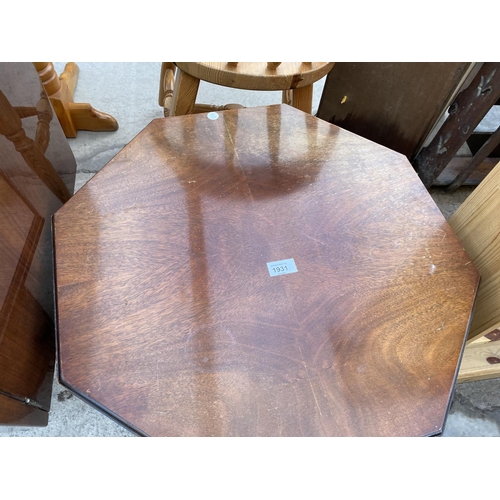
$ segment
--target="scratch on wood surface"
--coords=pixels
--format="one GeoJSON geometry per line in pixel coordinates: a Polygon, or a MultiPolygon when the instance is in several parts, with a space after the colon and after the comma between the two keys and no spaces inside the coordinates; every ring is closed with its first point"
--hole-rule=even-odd
{"type": "Polygon", "coordinates": [[[443,238],[442,236],[441,242],[447,237],[447,233],[443,230],[441,229],[439,229],[437,230],[443,233],[443,238]]]}
{"type": "Polygon", "coordinates": [[[310,386],[315,402],[316,405],[320,415],[322,416],[322,414],[317,397],[313,386],[310,377],[308,370],[307,365],[304,360],[304,357],[301,349],[299,345],[299,350],[302,357],[303,363],[305,370],[308,382],[310,386]]]}
{"type": "Polygon", "coordinates": [[[325,245],[325,243],[320,240],[319,240],[304,233],[302,233],[304,236],[310,239],[323,245],[325,245]]]}

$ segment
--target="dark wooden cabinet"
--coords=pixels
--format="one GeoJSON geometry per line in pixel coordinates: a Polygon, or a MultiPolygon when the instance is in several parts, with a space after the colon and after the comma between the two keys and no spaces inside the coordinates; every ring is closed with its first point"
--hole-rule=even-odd
{"type": "Polygon", "coordinates": [[[51,216],[67,200],[74,189],[76,162],[32,63],[0,63],[0,425],[46,425],[48,421],[55,356],[51,216]]]}

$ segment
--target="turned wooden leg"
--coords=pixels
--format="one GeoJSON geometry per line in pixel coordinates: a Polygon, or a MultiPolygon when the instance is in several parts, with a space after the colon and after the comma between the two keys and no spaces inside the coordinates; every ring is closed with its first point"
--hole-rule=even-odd
{"type": "Polygon", "coordinates": [[[167,69],[167,65],[171,63],[162,62],[161,67],[160,78],[159,87],[159,91],[158,104],[163,107],[164,100],[165,94],[164,82],[165,78],[165,73],[167,69]]]}
{"type": "Polygon", "coordinates": [[[313,86],[312,84],[307,86],[293,89],[293,106],[298,109],[310,114],[312,110],[313,86]]]}
{"type": "Polygon", "coordinates": [[[196,103],[193,108],[192,114],[213,112],[229,110],[238,109],[244,109],[244,106],[236,103],[231,103],[223,105],[214,105],[208,104],[196,103]]]}
{"type": "Polygon", "coordinates": [[[77,131],[73,124],[71,117],[71,113],[69,109],[69,102],[72,102],[73,98],[66,85],[61,85],[61,81],[54,68],[53,63],[49,62],[35,62],[34,65],[38,73],[46,92],[50,99],[52,105],[66,137],[76,137],[77,131]]]}
{"type": "Polygon", "coordinates": [[[188,74],[177,68],[175,79],[175,82],[171,108],[169,116],[177,116],[189,114],[193,111],[199,86],[200,80],[188,74]]]}
{"type": "Polygon", "coordinates": [[[47,94],[49,96],[58,92],[61,86],[59,78],[51,62],[35,62],[34,65],[38,73],[47,94]]]}
{"type": "Polygon", "coordinates": [[[170,115],[170,110],[172,105],[173,93],[175,82],[176,67],[173,63],[169,62],[163,62],[161,69],[160,81],[159,96],[159,103],[164,109],[164,116],[167,117],[170,115]]]}
{"type": "Polygon", "coordinates": [[[103,131],[113,131],[118,129],[118,125],[115,119],[111,115],[95,110],[90,104],[84,103],[74,103],[73,97],[77,82],[79,70],[75,63],[68,63],[60,77],[57,74],[52,63],[44,62],[35,62],[34,65],[37,70],[43,85],[46,91],[66,137],[75,138],[78,130],[103,131]]]}
{"type": "Polygon", "coordinates": [[[53,117],[53,112],[48,97],[42,89],[40,99],[35,108],[37,113],[38,119],[37,127],[35,137],[35,142],[36,144],[44,154],[48,147],[50,140],[50,123],[53,117]]]}

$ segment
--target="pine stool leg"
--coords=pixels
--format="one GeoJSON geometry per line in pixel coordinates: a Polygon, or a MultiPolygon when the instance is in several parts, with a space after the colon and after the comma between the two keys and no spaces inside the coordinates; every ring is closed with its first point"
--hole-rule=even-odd
{"type": "Polygon", "coordinates": [[[159,97],[159,105],[164,108],[164,116],[167,117],[170,115],[170,109],[172,105],[173,91],[175,83],[175,78],[176,68],[174,64],[170,62],[163,62],[161,68],[160,80],[159,97]]]}
{"type": "Polygon", "coordinates": [[[311,114],[312,108],[313,88],[313,84],[307,86],[293,89],[293,106],[307,113],[311,114]]]}
{"type": "Polygon", "coordinates": [[[171,108],[169,116],[177,116],[191,114],[194,108],[199,86],[200,80],[177,68],[176,72],[174,89],[171,108]]]}

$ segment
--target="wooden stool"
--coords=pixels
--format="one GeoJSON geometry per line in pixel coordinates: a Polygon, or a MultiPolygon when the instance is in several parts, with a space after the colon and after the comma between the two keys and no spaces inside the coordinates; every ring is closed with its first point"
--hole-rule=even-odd
{"type": "Polygon", "coordinates": [[[199,104],[195,104],[200,80],[228,87],[250,90],[273,91],[283,91],[283,103],[289,104],[307,113],[311,113],[313,92],[313,84],[325,76],[333,67],[335,63],[329,62],[289,62],[285,63],[275,62],[253,62],[249,63],[227,62],[179,62],[175,63],[163,62],[161,70],[159,96],[159,105],[164,107],[164,115],[168,117],[203,112],[225,110],[244,106],[233,104],[217,106],[199,104]]]}

